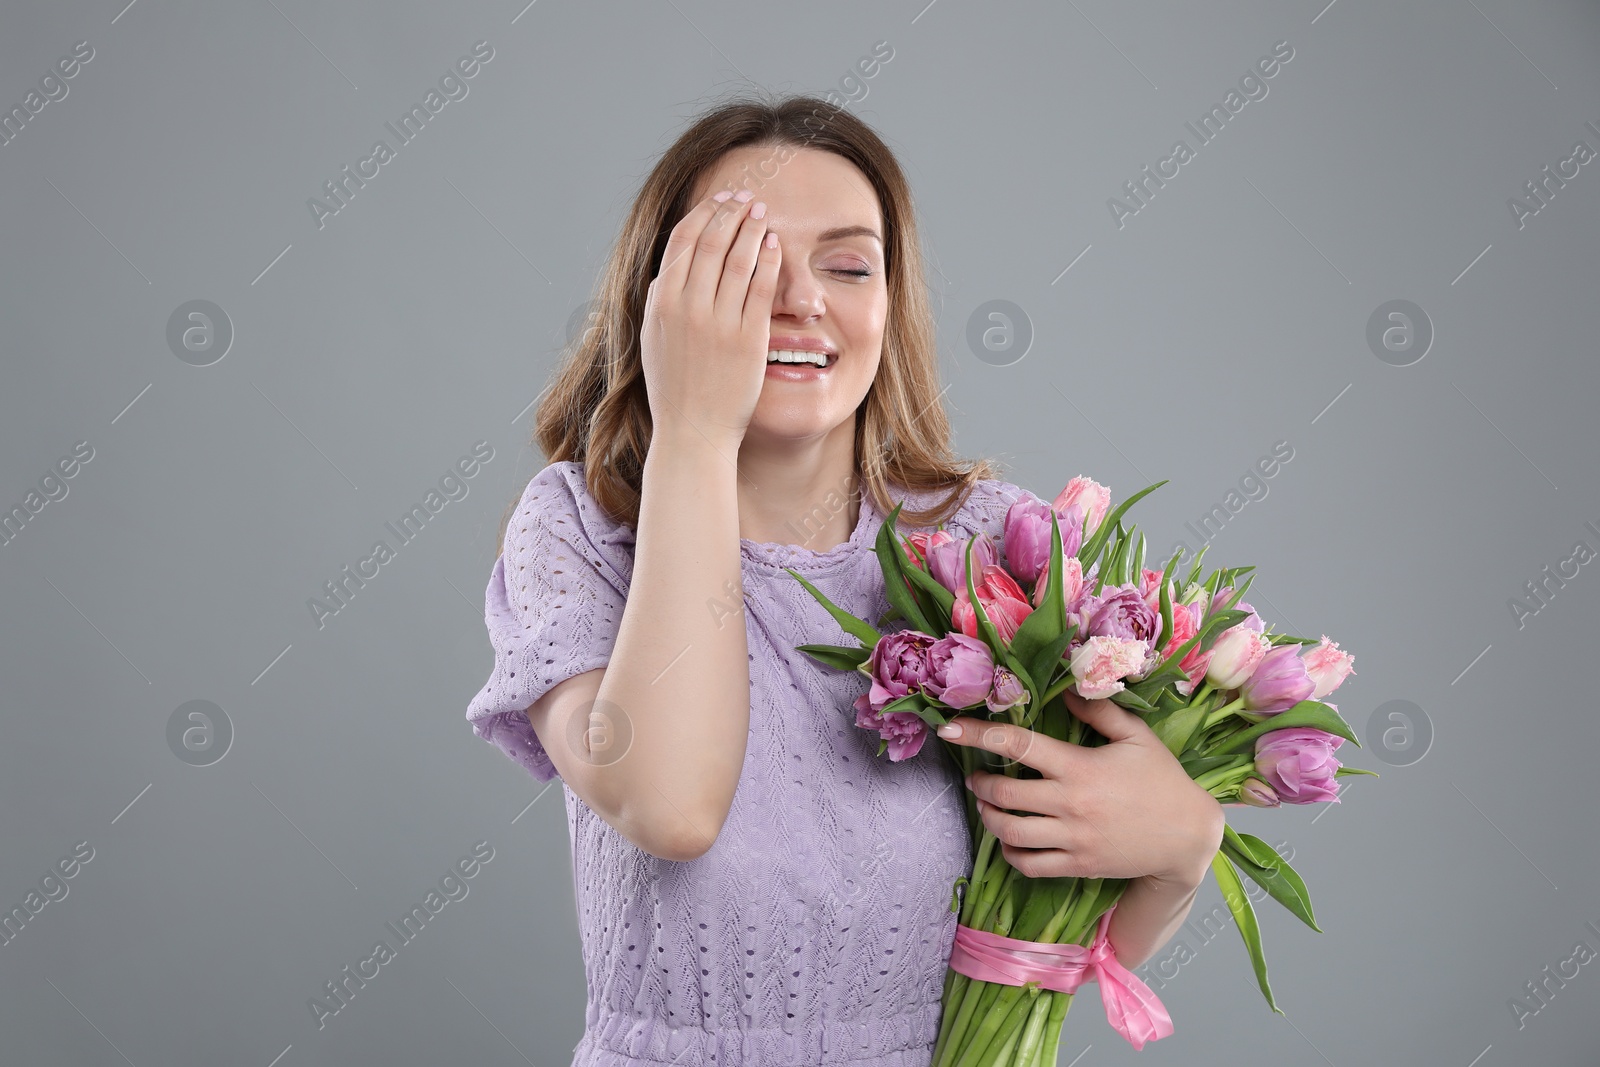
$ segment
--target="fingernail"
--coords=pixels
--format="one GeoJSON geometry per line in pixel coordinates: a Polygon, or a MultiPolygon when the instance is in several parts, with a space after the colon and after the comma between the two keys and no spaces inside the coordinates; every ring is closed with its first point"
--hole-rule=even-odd
{"type": "Polygon", "coordinates": [[[939,727],[936,731],[939,737],[950,738],[957,738],[961,736],[962,730],[960,724],[953,722],[949,722],[939,727]]]}
{"type": "Polygon", "coordinates": [[[758,201],[752,205],[750,212],[750,217],[754,219],[759,219],[763,218],[766,212],[766,203],[758,201]]]}
{"type": "Polygon", "coordinates": [[[716,202],[721,203],[726,201],[733,195],[731,191],[726,190],[722,190],[712,196],[712,199],[716,202]]]}
{"type": "Polygon", "coordinates": [[[753,192],[747,188],[739,190],[734,196],[735,199],[742,203],[747,202],[754,196],[753,192]]]}

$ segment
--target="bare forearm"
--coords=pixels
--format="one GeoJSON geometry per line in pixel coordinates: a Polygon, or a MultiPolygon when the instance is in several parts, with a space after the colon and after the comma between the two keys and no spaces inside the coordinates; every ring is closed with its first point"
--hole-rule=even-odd
{"type": "Polygon", "coordinates": [[[630,748],[609,770],[604,792],[620,824],[660,841],[681,841],[695,855],[711,846],[727,813],[742,765],[749,723],[748,651],[743,612],[737,495],[736,444],[714,444],[693,432],[663,432],[658,428],[645,464],[633,570],[627,603],[599,696],[620,711],[632,733],[630,748]]]}
{"type": "Polygon", "coordinates": [[[1146,876],[1132,881],[1119,900],[1108,929],[1108,938],[1119,962],[1131,970],[1152,957],[1171,938],[1186,919],[1197,896],[1199,880],[1191,884],[1159,880],[1146,876]]]}

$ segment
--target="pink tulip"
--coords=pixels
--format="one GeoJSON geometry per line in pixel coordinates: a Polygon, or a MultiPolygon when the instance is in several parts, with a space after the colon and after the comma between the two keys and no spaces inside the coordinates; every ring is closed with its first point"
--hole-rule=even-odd
{"type": "Polygon", "coordinates": [[[1143,569],[1139,586],[1141,595],[1151,607],[1159,611],[1160,586],[1163,578],[1163,571],[1143,569]]]}
{"type": "Polygon", "coordinates": [[[1052,504],[1058,515],[1065,515],[1069,508],[1078,507],[1080,515],[1088,515],[1086,535],[1092,535],[1106,515],[1110,504],[1110,492],[1108,488],[1086,477],[1078,476],[1071,479],[1052,504]]]}
{"type": "Polygon", "coordinates": [[[1218,638],[1211,648],[1212,657],[1207,669],[1206,678],[1218,690],[1235,689],[1254,672],[1271,647],[1268,638],[1240,623],[1228,628],[1218,638]]]}
{"type": "Polygon", "coordinates": [[[925,570],[923,561],[927,558],[932,548],[955,540],[954,536],[946,530],[940,529],[930,532],[917,531],[909,534],[906,538],[917,551],[921,553],[922,560],[908,547],[902,546],[909,565],[925,570]]]}
{"type": "MultiPolygon", "coordinates": [[[[1172,606],[1173,632],[1163,651],[1163,659],[1169,659],[1198,632],[1200,605],[1185,605],[1180,603],[1172,606]]],[[[1197,642],[1184,657],[1178,666],[1185,672],[1186,678],[1175,683],[1175,688],[1181,695],[1189,696],[1205,676],[1213,657],[1214,650],[1201,651],[1197,642]]]]}
{"type": "MultiPolygon", "coordinates": [[[[1064,606],[1068,613],[1076,611],[1086,585],[1085,578],[1080,560],[1075,557],[1063,557],[1062,587],[1064,606]]],[[[1042,605],[1045,590],[1048,583],[1048,565],[1040,573],[1035,582],[1032,592],[1032,605],[1036,608],[1042,605]]]]}
{"type": "Polygon", "coordinates": [[[1304,653],[1303,657],[1307,673],[1315,685],[1310,699],[1320,700],[1338,687],[1347,676],[1353,673],[1353,655],[1339,650],[1337,642],[1332,642],[1326,635],[1322,635],[1320,644],[1304,653]]]}
{"type": "MultiPolygon", "coordinates": [[[[1002,640],[1010,642],[1023,621],[1033,611],[1025,593],[1005,569],[997,565],[983,567],[982,580],[974,583],[979,603],[1002,640]]],[[[966,588],[957,591],[952,610],[952,623],[956,629],[970,637],[978,637],[977,620],[966,588]]]]}
{"type": "Polygon", "coordinates": [[[1070,665],[1077,693],[1085,699],[1099,699],[1108,697],[1125,688],[1123,679],[1142,669],[1148,656],[1149,646],[1144,640],[1100,635],[1087,638],[1071,655],[1070,665]]]}

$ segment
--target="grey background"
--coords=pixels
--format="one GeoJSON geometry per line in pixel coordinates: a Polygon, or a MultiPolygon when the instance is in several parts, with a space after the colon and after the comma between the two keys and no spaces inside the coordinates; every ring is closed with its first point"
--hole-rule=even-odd
{"type": "Polygon", "coordinates": [[[82,39],[95,55],[0,153],[5,358],[0,385],[0,506],[15,506],[82,440],[94,456],[0,554],[4,731],[0,744],[0,910],[17,906],[80,840],[95,854],[0,955],[0,1058],[9,1064],[565,1064],[582,1032],[584,994],[562,799],[471,733],[463,711],[491,667],[481,608],[501,512],[545,461],[528,444],[533,403],[641,177],[694,113],[745,84],[845,95],[901,156],[916,193],[939,303],[942,363],[961,453],[1000,459],[1009,478],[1048,497],[1079,472],[1128,492],[1170,478],[1132,513],[1165,555],[1280,440],[1294,455],[1214,537],[1208,562],[1259,565],[1254,604],[1286,630],[1335,636],[1358,662],[1336,701],[1364,739],[1343,805],[1233,814],[1233,824],[1293,848],[1325,933],[1260,909],[1280,1019],[1257,994],[1237,934],[1187,938],[1194,953],[1159,990],[1178,1032],[1137,1054],[1109,1029],[1093,990],[1069,1014],[1062,1063],[1590,1064],[1600,1063],[1600,963],[1587,964],[1519,1028],[1509,1002],[1583,943],[1600,951],[1600,866],[1592,827],[1595,703],[1583,680],[1600,611],[1600,574],[1586,565],[1520,628],[1507,603],[1584,541],[1600,550],[1595,418],[1600,161],[1589,163],[1520,229],[1506,203],[1581,140],[1600,150],[1600,15],[1590,3],[1291,3],[746,5],[685,0],[646,5],[111,2],[7,5],[0,20],[0,106],[10,109],[82,39]],[[468,87],[320,230],[306,205],[480,39],[495,51],[468,87]],[[469,887],[320,1031],[307,1005],[480,840],[495,850],[469,887]],[[1295,54],[1224,130],[1120,228],[1106,205],[1282,39],[1295,54]],[[343,609],[319,627],[308,604],[482,440],[494,457],[343,609]],[[1397,368],[1368,348],[1368,317],[1395,298],[1420,305],[1436,333],[1424,359],[1397,368]],[[168,317],[197,298],[223,308],[235,334],[225,358],[197,368],[168,347],[168,317]],[[196,768],[169,748],[168,721],[192,699],[220,706],[234,734],[224,759],[196,768]],[[970,348],[968,325],[991,299],[1015,303],[1033,337],[1025,357],[970,348]],[[1411,747],[1372,715],[1396,699],[1414,704],[1411,747]],[[847,79],[880,40],[894,53],[869,81],[847,79]]]}

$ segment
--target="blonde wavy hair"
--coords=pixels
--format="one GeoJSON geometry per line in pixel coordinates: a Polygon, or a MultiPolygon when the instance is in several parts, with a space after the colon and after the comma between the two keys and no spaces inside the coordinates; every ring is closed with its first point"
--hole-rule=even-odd
{"type": "MultiPolygon", "coordinates": [[[[589,494],[614,519],[636,527],[641,497],[642,472],[653,429],[637,336],[649,285],[658,272],[672,227],[692,206],[691,197],[701,174],[730,150],[746,146],[812,148],[835,153],[860,169],[877,193],[884,217],[888,309],[879,369],[856,414],[854,449],[863,485],[882,515],[893,509],[890,484],[912,491],[943,493],[937,504],[923,511],[901,510],[900,522],[913,528],[938,526],[957,510],[977,481],[999,476],[989,460],[962,461],[949,450],[950,427],[938,382],[936,334],[909,184],[892,152],[869,126],[845,110],[813,95],[792,95],[769,101],[746,95],[704,112],[666,151],[643,182],[596,287],[588,328],[572,341],[535,416],[533,441],[550,462],[582,461],[589,494]]],[[[517,501],[513,500],[501,520],[500,549],[517,501]]],[[[758,190],[763,176],[746,174],[746,184],[758,190]]]]}

